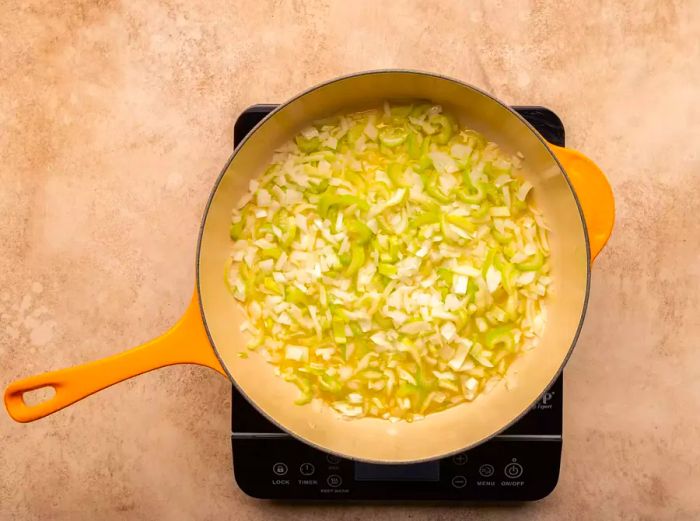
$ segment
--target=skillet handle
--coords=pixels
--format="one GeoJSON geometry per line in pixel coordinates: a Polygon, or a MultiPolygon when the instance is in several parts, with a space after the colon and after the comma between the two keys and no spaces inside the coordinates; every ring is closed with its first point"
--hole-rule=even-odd
{"type": "Polygon", "coordinates": [[[565,171],[574,188],[583,212],[588,232],[591,254],[591,262],[595,259],[607,242],[612,232],[615,216],[615,207],[612,189],[605,175],[595,163],[580,152],[550,144],[548,144],[565,171]]]}
{"type": "Polygon", "coordinates": [[[206,366],[226,375],[209,342],[199,308],[197,290],[183,316],[172,328],[159,337],[132,349],[106,358],[70,368],[49,372],[16,381],[7,386],[4,396],[5,406],[10,416],[16,421],[24,423],[40,419],[66,407],[96,392],[134,376],[168,365],[187,363],[206,366]],[[53,388],[55,392],[53,396],[42,402],[35,405],[28,405],[24,399],[24,393],[48,387],[53,388]]]}

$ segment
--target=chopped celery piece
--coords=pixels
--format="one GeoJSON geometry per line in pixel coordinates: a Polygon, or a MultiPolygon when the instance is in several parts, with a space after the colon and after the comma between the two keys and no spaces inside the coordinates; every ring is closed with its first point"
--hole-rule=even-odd
{"type": "Polygon", "coordinates": [[[426,144],[429,144],[429,138],[424,139],[420,157],[418,161],[417,168],[420,173],[431,167],[433,163],[430,157],[427,153],[427,148],[428,148],[426,144]]]}
{"type": "Polygon", "coordinates": [[[271,223],[267,222],[262,224],[255,230],[255,236],[256,238],[261,237],[265,236],[264,235],[273,233],[273,228],[271,223]]]}
{"type": "Polygon", "coordinates": [[[395,265],[383,263],[378,264],[378,271],[379,273],[388,277],[395,277],[398,271],[395,265]]]}
{"type": "Polygon", "coordinates": [[[485,277],[487,273],[489,267],[493,266],[494,259],[498,251],[494,248],[489,248],[486,256],[482,265],[481,271],[483,276],[485,277]]]}
{"type": "Polygon", "coordinates": [[[364,247],[358,245],[352,247],[351,259],[350,263],[345,271],[345,276],[350,277],[354,276],[360,268],[364,265],[365,261],[365,251],[364,247]]]}
{"type": "Polygon", "coordinates": [[[509,351],[514,351],[514,341],[512,335],[512,324],[491,329],[484,335],[484,341],[487,347],[491,350],[495,350],[500,343],[509,351]]]}
{"type": "Polygon", "coordinates": [[[398,163],[393,163],[389,165],[387,170],[387,174],[394,186],[398,188],[408,186],[402,178],[405,167],[398,163]]]}
{"type": "Polygon", "coordinates": [[[297,386],[300,392],[299,397],[295,400],[295,404],[300,405],[304,405],[310,402],[313,398],[312,388],[308,379],[297,375],[285,378],[297,386]]]}
{"type": "Polygon", "coordinates": [[[342,384],[337,377],[333,377],[328,375],[324,373],[320,376],[319,380],[319,384],[322,389],[332,394],[338,394],[342,388],[342,384]]]}
{"type": "Polygon", "coordinates": [[[348,141],[353,144],[361,137],[364,132],[365,125],[359,123],[350,128],[347,134],[348,141]]]}
{"type": "Polygon", "coordinates": [[[263,281],[264,287],[270,291],[277,294],[282,294],[283,290],[281,286],[271,277],[265,277],[263,281]]]}
{"type": "Polygon", "coordinates": [[[346,343],[347,340],[345,330],[345,322],[335,318],[332,322],[333,337],[336,343],[346,343]]]}
{"type": "Polygon", "coordinates": [[[433,106],[433,105],[426,103],[422,103],[418,105],[414,107],[413,107],[409,114],[412,116],[417,117],[424,116],[433,106]]]}
{"type": "Polygon", "coordinates": [[[513,240],[512,234],[502,233],[495,228],[490,231],[492,235],[497,242],[501,244],[506,245],[510,244],[513,240]]]}
{"type": "Polygon", "coordinates": [[[380,230],[384,233],[389,234],[393,234],[394,230],[392,227],[383,215],[379,215],[375,218],[379,226],[380,230]]]}
{"type": "Polygon", "coordinates": [[[242,235],[245,225],[243,220],[236,223],[232,223],[230,229],[230,236],[233,241],[238,240],[242,235]]]}
{"type": "Polygon", "coordinates": [[[356,196],[350,195],[327,194],[329,193],[323,195],[319,201],[318,206],[319,215],[322,217],[327,217],[330,208],[337,206],[344,207],[356,205],[361,209],[365,211],[369,209],[369,205],[366,200],[364,200],[356,196]]]}
{"type": "Polygon", "coordinates": [[[379,132],[379,139],[382,144],[388,147],[392,148],[400,145],[405,142],[408,136],[408,132],[405,128],[393,127],[388,127],[379,132]]]}
{"type": "Polygon", "coordinates": [[[266,258],[277,259],[281,256],[282,252],[281,248],[275,247],[271,247],[273,248],[268,248],[261,250],[261,258],[266,259],[266,258]]]}
{"type": "Polygon", "coordinates": [[[400,243],[399,239],[395,236],[391,236],[389,239],[389,245],[388,258],[390,262],[395,262],[399,260],[400,248],[400,243]]]}
{"type": "Polygon", "coordinates": [[[307,295],[296,287],[291,285],[286,288],[285,295],[285,299],[290,303],[299,305],[302,304],[306,304],[310,301],[307,295]]]}
{"type": "Polygon", "coordinates": [[[434,142],[440,145],[444,145],[448,143],[453,134],[453,121],[447,116],[443,114],[437,114],[430,118],[430,123],[438,126],[440,130],[438,132],[433,138],[434,142]]]}
{"type": "Polygon", "coordinates": [[[391,319],[384,316],[380,314],[375,314],[373,318],[376,323],[382,328],[385,329],[389,329],[393,328],[393,322],[391,319]]]}
{"type": "Polygon", "coordinates": [[[358,173],[351,170],[349,170],[344,173],[349,183],[361,193],[365,192],[367,188],[367,182],[363,176],[358,173]]]}
{"type": "Polygon", "coordinates": [[[512,294],[515,290],[515,278],[518,276],[519,272],[510,262],[506,261],[502,253],[498,253],[494,259],[494,267],[502,273],[502,282],[504,287],[509,294],[512,294]]]}
{"type": "Polygon", "coordinates": [[[450,287],[451,287],[453,283],[454,273],[451,271],[445,268],[438,268],[437,273],[438,277],[443,281],[450,287]]]}
{"type": "Polygon", "coordinates": [[[302,152],[307,153],[314,152],[320,148],[321,144],[320,138],[316,137],[308,139],[300,135],[296,139],[297,145],[302,152]]]}
{"type": "Polygon", "coordinates": [[[324,192],[328,189],[329,185],[329,181],[326,177],[318,183],[310,183],[308,189],[310,193],[316,194],[320,194],[324,192]]]}
{"type": "Polygon", "coordinates": [[[347,223],[348,232],[350,237],[358,244],[363,245],[370,241],[374,235],[371,229],[365,224],[360,221],[356,220],[352,220],[347,223]]]}
{"type": "Polygon", "coordinates": [[[481,183],[472,188],[468,188],[464,187],[460,188],[456,191],[457,197],[463,202],[469,204],[477,204],[483,201],[485,197],[485,191],[481,183]]]}
{"type": "Polygon", "coordinates": [[[437,181],[436,177],[430,178],[424,175],[424,188],[426,193],[431,197],[441,204],[449,204],[452,200],[449,196],[441,192],[439,188],[436,185],[437,181]]]}
{"type": "Polygon", "coordinates": [[[531,258],[525,261],[517,263],[515,265],[519,270],[524,271],[534,271],[539,269],[543,266],[544,262],[544,256],[541,250],[538,249],[535,253],[531,258]]]}
{"type": "Polygon", "coordinates": [[[453,215],[446,215],[447,222],[456,226],[467,232],[472,232],[476,230],[476,226],[469,218],[461,216],[453,215]]]}
{"type": "Polygon", "coordinates": [[[291,220],[288,225],[287,229],[283,236],[281,244],[285,250],[290,247],[296,237],[297,232],[297,228],[296,224],[291,220]]]}
{"type": "Polygon", "coordinates": [[[407,138],[407,150],[410,158],[416,160],[421,156],[422,152],[418,136],[415,131],[409,131],[407,138]]]}
{"type": "Polygon", "coordinates": [[[417,216],[410,221],[410,225],[417,228],[428,224],[432,224],[439,223],[441,219],[441,214],[438,212],[425,212],[417,216]]]}

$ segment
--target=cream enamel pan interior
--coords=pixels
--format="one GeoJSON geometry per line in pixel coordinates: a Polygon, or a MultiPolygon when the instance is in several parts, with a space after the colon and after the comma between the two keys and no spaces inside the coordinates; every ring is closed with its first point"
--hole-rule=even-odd
{"type": "Polygon", "coordinates": [[[32,376],[9,384],[3,397],[10,416],[19,422],[29,422],[47,416],[117,382],[166,365],[188,362],[208,366],[228,376],[244,395],[271,421],[306,443],[348,458],[373,462],[404,463],[437,458],[472,447],[499,433],[527,411],[560,373],[575,343],[586,309],[591,261],[609,238],[614,218],[614,204],[610,187],[601,171],[581,153],[549,145],[515,112],[488,95],[459,81],[415,71],[386,70],[354,74],[317,86],[286,103],[265,118],[238,147],[214,187],[202,222],[197,261],[197,290],[183,318],[163,335],[135,348],[88,364],[32,376]],[[274,150],[315,119],[374,106],[385,100],[397,101],[430,100],[459,115],[460,123],[481,132],[508,151],[524,153],[525,174],[534,186],[533,194],[549,225],[553,284],[546,298],[548,320],[540,346],[517,359],[507,374],[508,386],[503,383],[474,400],[412,423],[367,419],[344,420],[327,407],[294,405],[298,392],[295,386],[274,375],[273,368],[255,354],[244,360],[236,355],[245,349],[247,338],[238,328],[245,317],[224,284],[224,266],[232,248],[229,232],[232,209],[247,190],[249,181],[267,168],[274,150]],[[27,404],[23,394],[44,387],[54,387],[55,395],[38,404],[27,404]]]}
{"type": "Polygon", "coordinates": [[[575,196],[560,167],[543,141],[519,116],[489,96],[465,85],[445,78],[408,72],[379,72],[343,78],[315,88],[284,105],[265,119],[240,146],[213,195],[203,225],[198,266],[202,309],[212,342],[225,368],[247,398],[272,421],[297,437],[320,448],[348,457],[377,462],[407,462],[430,459],[471,447],[502,430],[528,410],[559,373],[577,337],[586,306],[589,276],[589,257],[585,227],[575,196]],[[294,406],[297,388],[273,375],[271,367],[257,355],[241,361],[236,354],[246,342],[239,330],[243,314],[222,283],[222,266],[232,250],[228,233],[232,209],[247,189],[248,182],[268,166],[273,150],[315,119],[370,106],[386,99],[395,100],[425,99],[442,105],[458,114],[461,123],[480,131],[510,151],[522,151],[537,200],[551,230],[553,287],[547,300],[548,322],[541,345],[515,362],[509,371],[510,391],[502,384],[469,404],[460,405],[413,423],[394,423],[372,418],[344,420],[324,409],[294,406]]]}

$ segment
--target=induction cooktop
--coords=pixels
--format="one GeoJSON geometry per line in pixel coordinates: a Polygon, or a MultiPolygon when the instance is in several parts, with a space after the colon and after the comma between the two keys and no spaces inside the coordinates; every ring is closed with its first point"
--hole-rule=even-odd
{"type": "MultiPolygon", "coordinates": [[[[234,388],[232,402],[232,433],[233,469],[236,482],[242,491],[255,498],[288,500],[435,500],[485,502],[533,501],[543,498],[553,491],[558,481],[562,446],[563,375],[561,374],[536,405],[517,422],[501,434],[468,451],[434,461],[400,465],[369,464],[336,457],[297,440],[268,421],[234,388]]],[[[551,143],[564,146],[564,125],[557,115],[547,108],[535,106],[515,106],[516,110],[551,143]]],[[[252,128],[277,106],[270,104],[259,104],[246,109],[237,119],[234,126],[234,147],[238,144],[252,128]]]]}

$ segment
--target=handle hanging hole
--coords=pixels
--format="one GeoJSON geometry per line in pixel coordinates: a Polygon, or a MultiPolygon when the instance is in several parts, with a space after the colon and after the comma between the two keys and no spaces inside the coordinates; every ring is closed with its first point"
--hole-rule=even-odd
{"type": "Polygon", "coordinates": [[[48,385],[39,388],[24,392],[22,395],[22,399],[25,404],[30,407],[35,406],[41,403],[49,400],[54,397],[56,393],[56,389],[52,385],[48,385]]]}

